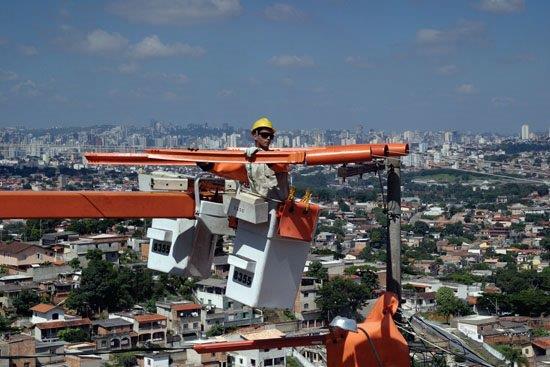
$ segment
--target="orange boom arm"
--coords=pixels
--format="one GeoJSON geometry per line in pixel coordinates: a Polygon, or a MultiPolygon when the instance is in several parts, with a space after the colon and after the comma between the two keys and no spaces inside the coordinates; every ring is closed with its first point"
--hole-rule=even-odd
{"type": "Polygon", "coordinates": [[[38,218],[195,218],[195,205],[194,198],[189,193],[160,193],[138,192],[105,192],[83,191],[64,192],[50,191],[37,192],[27,191],[20,192],[4,191],[0,193],[0,219],[23,218],[27,219],[38,218]]]}
{"type": "Polygon", "coordinates": [[[85,157],[90,164],[117,165],[193,165],[198,162],[213,163],[233,163],[242,164],[246,163],[285,164],[300,164],[315,165],[357,163],[369,161],[375,158],[380,158],[392,156],[402,156],[408,154],[408,144],[358,144],[351,145],[286,149],[257,152],[252,158],[247,158],[243,150],[238,149],[220,150],[163,149],[149,149],[142,153],[86,153],[85,157]]]}

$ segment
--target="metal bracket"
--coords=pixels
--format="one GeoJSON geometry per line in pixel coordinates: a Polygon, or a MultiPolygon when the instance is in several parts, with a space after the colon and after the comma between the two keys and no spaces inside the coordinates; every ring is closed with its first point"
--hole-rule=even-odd
{"type": "Polygon", "coordinates": [[[364,163],[349,165],[344,164],[342,167],[338,167],[337,176],[343,179],[344,182],[347,177],[360,176],[362,179],[363,174],[373,172],[377,172],[384,169],[385,167],[384,163],[375,161],[374,162],[364,163]]]}

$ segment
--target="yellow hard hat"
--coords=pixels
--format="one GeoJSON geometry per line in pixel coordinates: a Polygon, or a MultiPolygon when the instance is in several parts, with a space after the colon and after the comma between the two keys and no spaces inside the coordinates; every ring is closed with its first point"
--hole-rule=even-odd
{"type": "Polygon", "coordinates": [[[275,130],[272,123],[268,118],[264,117],[262,117],[253,123],[251,130],[252,132],[257,129],[260,128],[268,128],[274,131],[275,133],[275,130]]]}

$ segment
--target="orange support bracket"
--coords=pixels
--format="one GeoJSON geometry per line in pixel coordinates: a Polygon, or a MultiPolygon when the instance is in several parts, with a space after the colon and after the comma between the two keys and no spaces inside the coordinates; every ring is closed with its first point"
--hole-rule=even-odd
{"type": "Polygon", "coordinates": [[[0,191],[0,219],[85,218],[195,218],[195,204],[193,196],[187,193],[175,193],[123,192],[80,191],[61,192],[57,191],[44,191],[40,192],[26,191],[0,191]]]}

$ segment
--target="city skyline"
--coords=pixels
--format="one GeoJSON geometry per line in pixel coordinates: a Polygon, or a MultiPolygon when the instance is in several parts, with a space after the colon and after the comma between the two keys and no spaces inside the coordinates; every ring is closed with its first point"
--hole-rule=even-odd
{"type": "Polygon", "coordinates": [[[547,83],[550,49],[543,44],[550,28],[545,19],[550,3],[518,0],[479,0],[468,2],[407,1],[398,6],[378,3],[347,3],[336,1],[285,3],[230,0],[216,1],[136,2],[133,7],[125,0],[88,3],[49,2],[3,3],[0,7],[0,127],[16,125],[41,128],[53,125],[71,126],[109,123],[146,124],[149,120],[224,123],[244,128],[260,115],[269,115],[282,131],[294,128],[352,129],[360,123],[376,130],[456,130],[482,132],[493,131],[517,135],[519,126],[528,122],[531,131],[547,131],[550,93],[547,83]]]}

